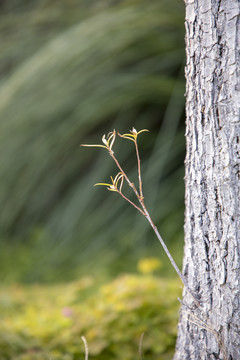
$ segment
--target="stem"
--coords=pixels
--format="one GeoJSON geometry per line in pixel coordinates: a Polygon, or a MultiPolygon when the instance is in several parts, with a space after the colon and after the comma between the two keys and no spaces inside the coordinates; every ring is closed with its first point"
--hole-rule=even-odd
{"type": "Polygon", "coordinates": [[[119,169],[123,175],[126,180],[128,184],[133,190],[138,199],[140,199],[140,197],[137,190],[136,189],[134,183],[131,183],[131,182],[124,171],[119,163],[113,154],[114,153],[109,152],[110,156],[112,157],[116,164],[119,169]]]}
{"type": "Polygon", "coordinates": [[[138,171],[139,183],[139,187],[140,197],[143,199],[142,185],[141,174],[140,160],[138,148],[137,141],[137,140],[136,138],[134,142],[135,144],[136,151],[138,166],[138,171]]]}
{"type": "Polygon", "coordinates": [[[157,228],[154,224],[146,208],[144,202],[143,204],[143,200],[141,203],[144,210],[145,214],[146,217],[153,229],[166,254],[168,257],[172,265],[180,278],[186,289],[193,298],[193,299],[195,303],[198,307],[202,307],[201,306],[199,302],[196,298],[196,297],[191,290],[188,285],[186,280],[181,272],[178,267],[171,255],[168,249],[159,232],[157,228]]]}
{"type": "Polygon", "coordinates": [[[122,192],[118,191],[119,194],[127,201],[139,211],[145,216],[147,215],[134,203],[129,199],[128,198],[124,196],[122,192]]]}
{"type": "Polygon", "coordinates": [[[81,336],[81,338],[84,344],[85,352],[85,360],[88,360],[88,346],[86,338],[83,336],[81,336]]]}

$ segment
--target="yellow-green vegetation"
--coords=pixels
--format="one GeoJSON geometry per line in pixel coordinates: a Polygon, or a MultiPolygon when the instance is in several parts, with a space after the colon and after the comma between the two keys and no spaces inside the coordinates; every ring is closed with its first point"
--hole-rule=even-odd
{"type": "Polygon", "coordinates": [[[177,328],[178,301],[176,299],[180,292],[179,280],[166,280],[157,277],[152,274],[124,274],[105,284],[98,284],[97,280],[90,276],[68,284],[48,285],[12,285],[1,288],[0,301],[0,319],[1,323],[0,338],[0,359],[28,360],[45,359],[65,360],[84,359],[84,347],[80,336],[85,336],[88,342],[89,350],[89,359],[107,360],[114,359],[132,360],[139,358],[138,349],[140,336],[144,332],[144,337],[142,347],[142,355],[147,359],[170,360],[173,354],[177,328]]]}
{"type": "Polygon", "coordinates": [[[144,274],[149,274],[162,267],[162,263],[159,259],[154,257],[149,257],[151,258],[144,258],[139,260],[137,267],[140,272],[144,274]]]}

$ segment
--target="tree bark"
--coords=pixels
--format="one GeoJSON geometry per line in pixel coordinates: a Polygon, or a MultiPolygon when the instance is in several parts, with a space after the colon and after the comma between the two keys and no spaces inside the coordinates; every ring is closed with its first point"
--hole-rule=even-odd
{"type": "Polygon", "coordinates": [[[185,199],[185,242],[183,266],[183,273],[187,280],[189,286],[196,295],[202,307],[196,307],[190,294],[184,289],[178,331],[178,336],[174,360],[220,359],[229,360],[240,360],[240,200],[240,90],[240,76],[239,59],[240,53],[239,0],[186,0],[186,66],[185,70],[186,80],[186,139],[185,184],[186,188],[185,199]]]}

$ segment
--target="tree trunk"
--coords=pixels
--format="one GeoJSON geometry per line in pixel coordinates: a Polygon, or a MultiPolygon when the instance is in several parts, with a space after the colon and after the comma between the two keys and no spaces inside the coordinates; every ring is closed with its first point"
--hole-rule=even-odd
{"type": "Polygon", "coordinates": [[[186,82],[186,133],[187,151],[186,155],[185,240],[183,271],[189,285],[202,306],[196,306],[191,295],[184,289],[178,332],[178,336],[174,360],[220,359],[229,360],[240,360],[240,200],[240,121],[239,117],[240,87],[239,48],[240,49],[239,0],[186,0],[186,82]]]}

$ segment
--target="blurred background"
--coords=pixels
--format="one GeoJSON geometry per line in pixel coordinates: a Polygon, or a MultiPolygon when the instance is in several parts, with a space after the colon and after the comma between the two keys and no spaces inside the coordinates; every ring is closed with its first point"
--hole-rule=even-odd
{"type": "MultiPolygon", "coordinates": [[[[142,168],[143,190],[148,209],[177,262],[181,266],[183,237],[184,193],[184,60],[184,3],[178,0],[5,0],[1,0],[0,7],[0,201],[1,206],[0,227],[0,283],[20,282],[25,283],[48,283],[68,281],[93,273],[113,276],[125,272],[134,272],[139,258],[157,256],[163,267],[158,271],[170,276],[174,273],[154,234],[143,216],[116,194],[108,191],[102,187],[92,187],[96,182],[109,182],[109,176],[117,173],[116,167],[105,150],[94,148],[80,148],[80,144],[101,143],[102,135],[115,129],[124,134],[134,127],[138,130],[147,128],[151,132],[138,135],[142,168]]],[[[131,179],[137,183],[136,159],[133,144],[129,141],[118,138],[114,146],[115,154],[131,179]]]]}
{"type": "MultiPolygon", "coordinates": [[[[1,0],[0,5],[0,203],[0,360],[77,360],[85,358],[81,335],[87,338],[91,360],[131,360],[136,358],[141,336],[145,333],[142,343],[142,355],[149,360],[170,360],[173,356],[177,331],[178,301],[181,291],[180,283],[152,230],[144,217],[119,196],[103,187],[92,187],[96,182],[109,182],[111,175],[115,176],[118,170],[106,151],[100,148],[82,148],[79,144],[100,144],[103,135],[115,129],[124,134],[133,128],[150,130],[139,135],[138,140],[142,169],[143,191],[147,208],[180,268],[182,259],[184,203],[184,53],[184,3],[177,0],[1,0]]],[[[138,183],[136,156],[133,142],[118,138],[114,145],[114,153],[132,181],[138,183]]],[[[122,191],[136,201],[125,184],[122,191]]]]}

